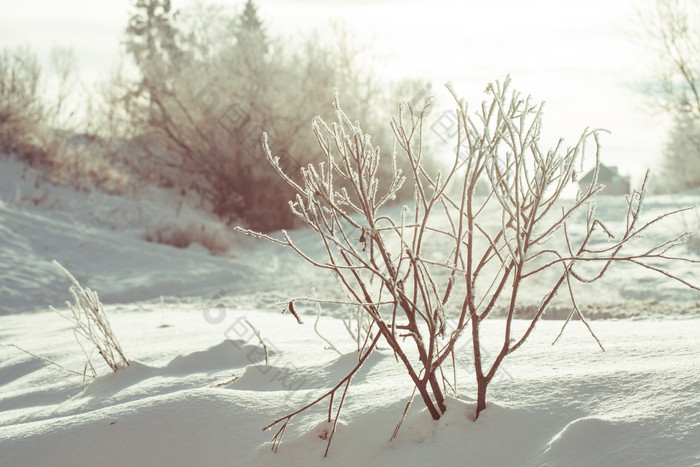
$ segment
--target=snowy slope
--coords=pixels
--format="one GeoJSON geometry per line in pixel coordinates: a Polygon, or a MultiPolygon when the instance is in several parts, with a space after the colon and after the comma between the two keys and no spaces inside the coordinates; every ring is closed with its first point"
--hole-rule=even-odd
{"type": "MultiPolygon", "coordinates": [[[[83,285],[98,291],[105,303],[121,303],[157,299],[162,296],[189,296],[244,295],[252,294],[259,299],[258,291],[276,291],[281,295],[308,295],[313,287],[331,294],[335,289],[335,282],[302,262],[289,251],[235,233],[204,213],[181,209],[163,193],[151,191],[137,196],[112,196],[97,192],[77,192],[43,182],[37,184],[35,172],[12,160],[0,157],[0,314],[28,311],[62,304],[66,298],[66,282],[50,263],[55,258],[73,273],[83,285]],[[215,232],[230,249],[228,253],[214,256],[197,243],[183,249],[144,241],[145,236],[163,226],[185,226],[192,223],[215,232]]],[[[618,264],[611,268],[604,280],[582,290],[592,317],[700,314],[700,294],[662,276],[632,265],[618,264]]],[[[697,204],[700,195],[653,197],[646,203],[645,217],[651,218],[667,210],[697,204]]],[[[601,198],[596,211],[610,229],[620,231],[625,211],[624,198],[601,198]]],[[[687,227],[681,218],[673,219],[648,232],[640,249],[681,233],[687,227]]],[[[522,307],[538,304],[544,294],[538,282],[522,290],[522,307]]],[[[294,232],[297,243],[312,255],[322,254],[309,231],[294,232]]],[[[700,272],[693,264],[675,263],[672,271],[695,283],[700,283],[700,272]]],[[[568,307],[554,303],[549,318],[560,318],[568,313],[568,307]]],[[[681,249],[676,253],[697,258],[700,253],[697,249],[681,249]]],[[[586,222],[581,215],[577,222],[586,222]]]]}
{"type": "Polygon", "coordinates": [[[11,160],[0,159],[0,308],[0,314],[46,308],[50,305],[59,305],[65,302],[67,282],[50,263],[54,258],[71,271],[82,284],[98,291],[105,302],[112,303],[158,298],[162,295],[192,295],[204,290],[228,289],[241,290],[248,286],[240,281],[256,275],[255,267],[234,258],[236,248],[246,245],[244,239],[235,239],[229,229],[202,213],[177,211],[176,202],[165,200],[159,192],[147,199],[131,197],[116,197],[97,192],[92,193],[76,192],[44,182],[36,186],[37,173],[11,160]],[[198,243],[184,249],[144,241],[144,236],[164,225],[185,226],[193,222],[211,229],[219,229],[233,247],[226,256],[213,256],[198,243]]]}

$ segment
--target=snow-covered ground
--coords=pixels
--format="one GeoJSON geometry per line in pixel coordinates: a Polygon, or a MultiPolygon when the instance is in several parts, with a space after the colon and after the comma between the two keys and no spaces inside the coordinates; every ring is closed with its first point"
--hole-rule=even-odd
{"type": "MultiPolygon", "coordinates": [[[[462,369],[456,394],[442,419],[435,423],[415,402],[394,441],[388,441],[412,391],[410,380],[385,347],[371,356],[365,368],[354,377],[326,459],[327,403],[292,419],[276,454],[269,449],[276,429],[261,432],[261,428],[298,409],[334,386],[358,360],[342,321],[343,309],[332,309],[318,322],[319,330],[343,352],[340,356],[313,332],[315,309],[300,307],[304,324],[281,312],[277,302],[291,296],[330,293],[335,283],[279,247],[232,235],[206,215],[182,210],[156,192],[137,200],[35,184],[35,173],[5,158],[0,160],[0,383],[0,466],[193,465],[309,466],[314,465],[616,465],[700,465],[700,338],[700,295],[651,272],[623,266],[613,269],[580,299],[594,319],[592,325],[607,351],[603,353],[579,322],[571,323],[556,345],[550,345],[563,323],[555,309],[522,348],[505,360],[500,376],[489,388],[490,403],[477,422],[470,421],[475,386],[471,376],[468,341],[456,364],[462,369]],[[131,366],[113,375],[103,366],[98,379],[84,381],[15,349],[10,343],[79,371],[86,362],[68,322],[46,308],[69,300],[68,282],[50,263],[56,258],[86,286],[99,292],[131,366]],[[180,249],[143,240],[153,229],[190,224],[219,233],[232,245],[228,252],[215,255],[196,244],[180,249]],[[270,353],[265,365],[263,349],[248,323],[258,329],[270,353]]],[[[700,201],[700,196],[649,197],[646,216],[700,201]]],[[[503,322],[496,317],[484,324],[485,351],[498,343],[503,322]]],[[[647,234],[647,242],[682,232],[683,222],[676,219],[647,234]]],[[[612,199],[598,203],[601,217],[621,217],[623,202],[612,199]]],[[[698,266],[679,264],[672,270],[695,284],[700,283],[698,266]]],[[[312,232],[296,231],[299,246],[314,251],[312,232]]],[[[539,301],[541,291],[532,286],[522,297],[524,306],[539,301]]],[[[679,249],[677,254],[697,257],[697,250],[679,249]]]]}

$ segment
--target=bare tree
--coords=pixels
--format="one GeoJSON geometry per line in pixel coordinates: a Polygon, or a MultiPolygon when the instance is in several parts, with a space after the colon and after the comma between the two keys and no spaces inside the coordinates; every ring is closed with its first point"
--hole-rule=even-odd
{"type": "Polygon", "coordinates": [[[41,160],[44,156],[44,152],[38,142],[39,130],[45,116],[45,110],[40,97],[41,69],[36,54],[27,48],[17,48],[12,50],[4,49],[0,51],[0,151],[17,154],[32,161],[41,160]]]}
{"type": "MultiPolygon", "coordinates": [[[[346,115],[335,97],[336,122],[329,124],[317,117],[312,126],[325,161],[302,168],[300,184],[284,172],[264,140],[267,157],[297,195],[290,205],[292,212],[317,234],[324,255],[301,250],[285,230],[280,239],[240,228],[245,233],[288,247],[311,264],[335,276],[347,298],[347,307],[361,307],[372,320],[355,368],[336,386],[302,409],[282,417],[265,428],[279,427],[272,446],[276,449],[289,421],[298,413],[324,400],[329,401],[328,419],[335,427],[351,378],[380,340],[388,345],[406,369],[423,404],[435,420],[446,412],[445,398],[449,390],[456,391],[456,367],[451,382],[442,367],[453,361],[459,339],[471,337],[477,388],[475,420],[486,407],[487,389],[504,359],[520,347],[531,334],[557,292],[563,291],[570,297],[571,318],[578,317],[596,338],[582,311],[572,283],[591,283],[601,278],[613,262],[632,262],[696,288],[647,260],[683,261],[666,253],[684,239],[680,236],[642,253],[625,253],[637,236],[670,213],[643,224],[640,219],[644,187],[630,197],[623,230],[609,243],[595,243],[595,237],[613,238],[612,232],[596,218],[591,202],[600,188],[595,177],[588,188],[567,205],[559,198],[581,168],[578,164],[589,144],[598,158],[598,130],[586,130],[574,146],[565,150],[562,141],[547,151],[539,147],[543,107],[509,89],[510,79],[487,86],[488,99],[471,115],[465,102],[448,86],[454,97],[460,128],[455,156],[446,172],[428,173],[423,166],[422,115],[403,105],[391,124],[398,145],[410,168],[406,176],[415,183],[414,203],[393,214],[381,210],[396,194],[406,179],[395,164],[397,153],[390,154],[396,171],[388,182],[376,178],[381,148],[373,146],[369,135],[346,115]],[[532,279],[546,273],[541,303],[525,327],[514,325],[520,289],[541,283],[532,279]],[[481,325],[500,306],[505,306],[502,341],[494,359],[481,352],[481,325]],[[587,209],[586,231],[570,235],[568,221],[576,212],[587,209]],[[477,183],[486,178],[490,189],[486,197],[476,196],[477,183]],[[599,269],[587,275],[577,267],[582,263],[596,263],[599,269]],[[458,184],[457,196],[447,187],[458,184]]],[[[294,313],[294,303],[304,297],[289,300],[289,309],[294,313]]]]}
{"type": "MultiPolygon", "coordinates": [[[[134,130],[138,132],[149,157],[141,166],[165,185],[197,194],[202,206],[228,223],[242,222],[255,229],[269,231],[294,225],[297,217],[281,206],[293,193],[268,164],[259,142],[264,128],[270,136],[270,145],[290,172],[298,173],[298,166],[319,158],[314,138],[308,130],[308,122],[315,116],[327,112],[328,95],[335,86],[359,97],[353,110],[364,122],[380,122],[377,111],[388,97],[365,62],[365,46],[354,42],[349,32],[339,25],[322,39],[317,33],[299,38],[279,38],[269,34],[252,0],[236,15],[221,7],[199,5],[176,13],[165,0],[139,0],[126,33],[128,51],[139,70],[139,80],[133,83],[127,104],[134,130]],[[260,191],[260,185],[274,188],[260,191]]],[[[375,137],[391,142],[391,130],[378,126],[375,137]]],[[[384,163],[382,171],[388,174],[392,168],[384,163]]]]}
{"type": "Polygon", "coordinates": [[[655,64],[649,84],[643,87],[643,91],[653,98],[657,107],[673,113],[689,113],[700,119],[700,4],[691,0],[654,0],[648,8],[639,10],[638,17],[642,27],[640,40],[652,53],[655,64]]]}
{"type": "Polygon", "coordinates": [[[674,192],[693,189],[700,186],[700,119],[689,113],[682,113],[675,116],[663,150],[663,157],[660,176],[656,177],[653,182],[652,187],[655,192],[674,192]]]}
{"type": "Polygon", "coordinates": [[[700,122],[700,4],[692,0],[654,0],[647,9],[640,9],[638,16],[641,27],[641,42],[646,46],[654,60],[654,66],[647,83],[640,88],[650,99],[655,113],[660,110],[671,116],[674,122],[665,147],[663,166],[664,176],[654,181],[653,188],[659,191],[676,191],[700,186],[700,173],[697,169],[700,164],[700,151],[697,146],[700,122]]]}
{"type": "Polygon", "coordinates": [[[56,128],[60,128],[66,130],[75,126],[74,123],[78,116],[78,105],[71,106],[70,102],[76,100],[74,95],[79,83],[77,64],[77,58],[73,49],[69,47],[63,47],[55,46],[51,48],[50,59],[49,77],[52,78],[50,85],[51,92],[54,97],[47,112],[47,120],[50,125],[56,128]]]}

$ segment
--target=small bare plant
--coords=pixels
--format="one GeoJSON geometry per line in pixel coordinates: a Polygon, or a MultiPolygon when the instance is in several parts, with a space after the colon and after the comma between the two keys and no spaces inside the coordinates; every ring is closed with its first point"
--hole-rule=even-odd
{"type": "Polygon", "coordinates": [[[67,312],[62,312],[51,306],[52,311],[75,325],[74,334],[77,342],[86,357],[86,361],[82,372],[70,369],[51,359],[34,353],[14,344],[0,344],[0,346],[12,347],[69,374],[82,376],[84,384],[88,377],[95,378],[98,374],[92,362],[92,356],[95,349],[99,353],[113,372],[126,368],[129,364],[111,328],[108,318],[96,292],[89,289],[83,289],[79,283],[70,272],[69,272],[54,259],[53,263],[72,283],[69,290],[75,303],[66,302],[67,312]],[[88,351],[83,344],[82,338],[92,343],[95,348],[88,351]]]}
{"type": "Polygon", "coordinates": [[[436,421],[445,413],[447,387],[456,388],[456,368],[451,385],[441,367],[454,359],[460,337],[471,336],[477,391],[475,420],[486,407],[487,388],[505,358],[525,342],[557,293],[564,290],[572,305],[569,319],[578,317],[597,340],[581,309],[572,284],[593,282],[601,278],[612,263],[634,263],[698,289],[684,280],[645,261],[671,260],[690,261],[667,255],[669,249],[684,242],[683,234],[644,252],[626,253],[629,245],[646,229],[673,213],[665,214],[645,223],[641,221],[644,187],[629,197],[623,232],[617,237],[595,216],[593,200],[599,189],[596,175],[588,188],[567,204],[560,198],[566,187],[576,179],[587,144],[592,142],[598,167],[599,130],[586,130],[572,148],[564,149],[561,139],[552,150],[540,149],[543,106],[509,89],[510,78],[487,86],[488,99],[471,115],[465,102],[447,85],[456,102],[456,114],[460,126],[454,158],[447,172],[428,173],[423,165],[422,136],[423,114],[403,105],[391,123],[398,147],[406,156],[415,191],[413,204],[394,215],[379,210],[390,200],[395,198],[405,179],[396,164],[396,146],[393,152],[394,172],[390,181],[377,179],[381,148],[373,146],[369,135],[344,113],[335,95],[336,122],[329,124],[317,117],[312,126],[325,161],[301,169],[301,185],[285,174],[263,138],[266,155],[283,179],[297,192],[290,204],[292,212],[317,234],[323,248],[322,258],[301,250],[284,230],[281,239],[239,228],[245,233],[288,247],[313,265],[334,275],[348,298],[346,304],[353,309],[360,307],[371,319],[356,367],[336,386],[300,410],[280,418],[265,428],[280,427],[272,442],[275,451],[288,424],[295,415],[324,400],[329,400],[328,419],[335,426],[351,379],[381,338],[404,366],[427,410],[436,421]],[[503,309],[503,340],[492,358],[481,352],[481,322],[503,309]],[[525,287],[542,287],[542,300],[533,316],[515,326],[519,291],[525,287]],[[570,232],[568,221],[578,211],[586,212],[586,231],[570,232]],[[476,186],[488,184],[488,194],[479,197],[476,186]],[[342,388],[342,396],[337,404],[336,392],[342,388]],[[610,241],[597,243],[598,236],[610,241]],[[591,272],[590,263],[600,266],[591,272]]]}
{"type": "Polygon", "coordinates": [[[700,210],[696,207],[693,213],[683,217],[682,222],[683,230],[689,232],[686,240],[686,244],[689,249],[697,250],[700,251],[700,210]]]}
{"type": "Polygon", "coordinates": [[[126,368],[129,364],[112,329],[107,315],[97,293],[89,289],[83,289],[79,282],[62,266],[54,259],[53,264],[73,283],[69,289],[75,303],[66,302],[67,311],[62,312],[51,306],[52,310],[76,326],[76,339],[88,358],[88,364],[93,370],[93,375],[96,374],[90,360],[90,354],[86,352],[79,338],[82,337],[91,343],[113,372],[126,368]]]}

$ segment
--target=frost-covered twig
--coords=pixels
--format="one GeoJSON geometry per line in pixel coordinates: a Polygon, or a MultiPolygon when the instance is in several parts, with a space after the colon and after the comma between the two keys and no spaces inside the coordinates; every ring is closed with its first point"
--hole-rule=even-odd
{"type": "Polygon", "coordinates": [[[250,321],[246,319],[245,322],[253,332],[255,334],[263,348],[264,352],[265,360],[265,365],[269,364],[268,363],[268,349],[260,333],[253,325],[250,321]]]}
{"type": "Polygon", "coordinates": [[[2,346],[12,347],[36,359],[44,362],[49,364],[66,373],[67,373],[79,376],[84,376],[84,373],[77,371],[69,369],[57,362],[48,358],[38,355],[23,348],[14,344],[0,344],[2,346]]]}
{"type": "MultiPolygon", "coordinates": [[[[272,450],[276,452],[282,439],[283,435],[288,423],[293,417],[315,405],[327,398],[330,398],[328,413],[329,413],[328,420],[330,423],[333,404],[333,399],[336,392],[341,386],[346,385],[342,398],[336,413],[334,424],[334,430],[338,419],[350,380],[361,367],[374,349],[379,338],[379,335],[377,335],[364,353],[360,357],[359,361],[351,371],[338,383],[330,390],[310,403],[300,409],[274,421],[261,430],[265,431],[276,425],[283,423],[275,435],[272,441],[272,450]]],[[[325,454],[326,456],[331,442],[331,437],[329,437],[325,454]]]]}
{"type": "Polygon", "coordinates": [[[322,340],[328,344],[329,348],[336,352],[337,354],[342,355],[342,354],[332,342],[320,333],[318,326],[320,320],[321,312],[321,308],[320,303],[316,302],[316,308],[317,312],[316,319],[314,323],[314,331],[322,340]]]}

